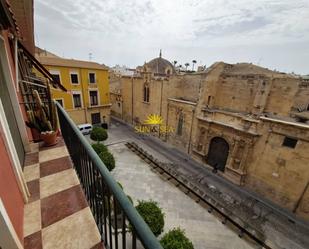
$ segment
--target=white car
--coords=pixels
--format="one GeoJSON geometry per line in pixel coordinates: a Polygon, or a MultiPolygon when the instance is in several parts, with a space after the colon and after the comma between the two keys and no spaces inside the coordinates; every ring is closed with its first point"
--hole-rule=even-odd
{"type": "Polygon", "coordinates": [[[92,130],[92,125],[90,124],[82,124],[78,125],[78,127],[82,134],[85,135],[90,134],[90,133],[92,130]]]}

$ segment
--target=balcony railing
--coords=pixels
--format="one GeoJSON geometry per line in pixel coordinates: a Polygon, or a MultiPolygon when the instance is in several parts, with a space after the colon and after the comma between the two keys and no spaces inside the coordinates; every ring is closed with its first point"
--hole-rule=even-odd
{"type": "Polygon", "coordinates": [[[81,133],[74,123],[60,104],[56,103],[57,107],[61,130],[65,142],[84,191],[98,228],[100,232],[102,240],[106,248],[123,248],[137,248],[137,240],[138,238],[145,249],[162,249],[161,245],[148,226],[144,221],[110,173],[84,136],[81,133]]]}

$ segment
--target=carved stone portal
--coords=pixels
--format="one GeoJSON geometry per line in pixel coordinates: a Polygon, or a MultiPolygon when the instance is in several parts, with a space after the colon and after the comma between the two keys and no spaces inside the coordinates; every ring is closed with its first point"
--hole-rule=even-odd
{"type": "Polygon", "coordinates": [[[215,137],[211,139],[209,147],[207,159],[207,163],[216,169],[221,171],[224,172],[229,152],[229,145],[226,140],[220,137],[215,137]]]}

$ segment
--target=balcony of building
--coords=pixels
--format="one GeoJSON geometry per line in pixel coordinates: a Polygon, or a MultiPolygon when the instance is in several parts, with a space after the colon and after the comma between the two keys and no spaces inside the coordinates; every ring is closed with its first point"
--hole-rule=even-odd
{"type": "Polygon", "coordinates": [[[62,135],[56,145],[45,148],[42,143],[33,143],[31,152],[26,155],[24,170],[24,175],[30,194],[29,202],[25,205],[24,222],[24,248],[34,249],[39,248],[77,248],[81,249],[100,248],[161,248],[159,242],[118,185],[88,142],[61,106],[57,105],[60,126],[62,135]]]}

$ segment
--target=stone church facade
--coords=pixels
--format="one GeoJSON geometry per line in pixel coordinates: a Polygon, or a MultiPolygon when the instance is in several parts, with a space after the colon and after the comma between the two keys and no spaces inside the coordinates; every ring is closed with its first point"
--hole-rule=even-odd
{"type": "Polygon", "coordinates": [[[110,75],[112,109],[112,115],[132,125],[142,124],[149,114],[159,114],[163,119],[163,125],[173,127],[174,132],[168,133],[158,132],[154,135],[166,142],[191,155],[193,159],[216,171],[221,176],[236,184],[255,192],[303,218],[309,219],[309,121],[309,81],[297,76],[276,72],[248,63],[229,64],[221,62],[215,63],[204,71],[192,73],[182,73],[176,72],[172,64],[164,59],[160,56],[138,68],[133,76],[120,76],[110,75]]]}

